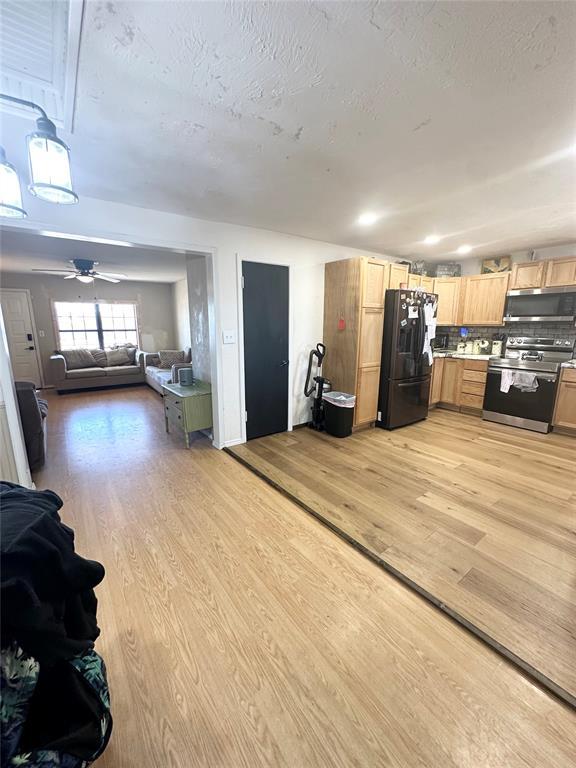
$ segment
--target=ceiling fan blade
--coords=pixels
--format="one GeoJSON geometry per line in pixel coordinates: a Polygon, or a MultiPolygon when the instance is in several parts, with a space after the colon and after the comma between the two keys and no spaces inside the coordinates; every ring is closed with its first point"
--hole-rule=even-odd
{"type": "Polygon", "coordinates": [[[97,274],[113,278],[126,279],[126,275],[121,273],[118,273],[100,272],[100,270],[97,274]]]}
{"type": "Polygon", "coordinates": [[[119,283],[120,281],[119,279],[108,277],[103,275],[99,273],[96,273],[92,276],[96,279],[100,279],[113,283],[119,283]]]}
{"type": "Polygon", "coordinates": [[[75,279],[77,275],[76,273],[72,273],[72,274],[67,275],[63,278],[66,280],[75,279]]]}
{"type": "Polygon", "coordinates": [[[40,272],[47,274],[58,273],[74,273],[75,275],[75,270],[48,270],[36,268],[32,268],[31,271],[35,271],[40,272]]]}

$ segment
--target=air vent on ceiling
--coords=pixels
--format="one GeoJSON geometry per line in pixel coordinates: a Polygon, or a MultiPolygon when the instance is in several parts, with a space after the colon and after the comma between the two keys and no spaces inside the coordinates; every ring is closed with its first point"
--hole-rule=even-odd
{"type": "MultiPolygon", "coordinates": [[[[43,106],[53,121],[67,130],[72,131],[75,89],[83,5],[82,0],[3,0],[0,4],[0,46],[2,50],[2,72],[0,82],[0,91],[16,97],[32,101],[43,106]]],[[[21,113],[20,107],[9,106],[6,111],[21,113]]]]}

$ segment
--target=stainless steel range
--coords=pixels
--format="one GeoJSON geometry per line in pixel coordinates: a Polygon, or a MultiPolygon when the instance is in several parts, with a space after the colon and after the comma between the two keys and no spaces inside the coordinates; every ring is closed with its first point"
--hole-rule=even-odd
{"type": "Polygon", "coordinates": [[[483,408],[483,419],[546,433],[550,430],[561,364],[573,358],[574,352],[574,342],[568,339],[557,339],[530,337],[508,337],[504,358],[490,359],[483,408]]]}

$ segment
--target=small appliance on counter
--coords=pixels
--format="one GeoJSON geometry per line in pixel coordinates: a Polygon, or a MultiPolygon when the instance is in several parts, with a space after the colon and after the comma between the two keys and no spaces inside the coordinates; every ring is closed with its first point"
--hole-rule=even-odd
{"type": "Polygon", "coordinates": [[[449,348],[449,334],[437,334],[432,343],[433,349],[438,351],[445,350],[449,348]]]}
{"type": "Polygon", "coordinates": [[[190,365],[190,367],[183,367],[178,370],[178,383],[182,386],[193,386],[195,382],[193,374],[193,369],[190,365]]]}

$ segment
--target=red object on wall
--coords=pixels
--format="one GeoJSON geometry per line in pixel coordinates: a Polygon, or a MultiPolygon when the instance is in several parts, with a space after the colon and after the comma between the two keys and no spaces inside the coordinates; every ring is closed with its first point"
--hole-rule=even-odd
{"type": "Polygon", "coordinates": [[[345,330],[346,324],[344,318],[340,318],[338,321],[338,330],[341,331],[345,330]]]}

